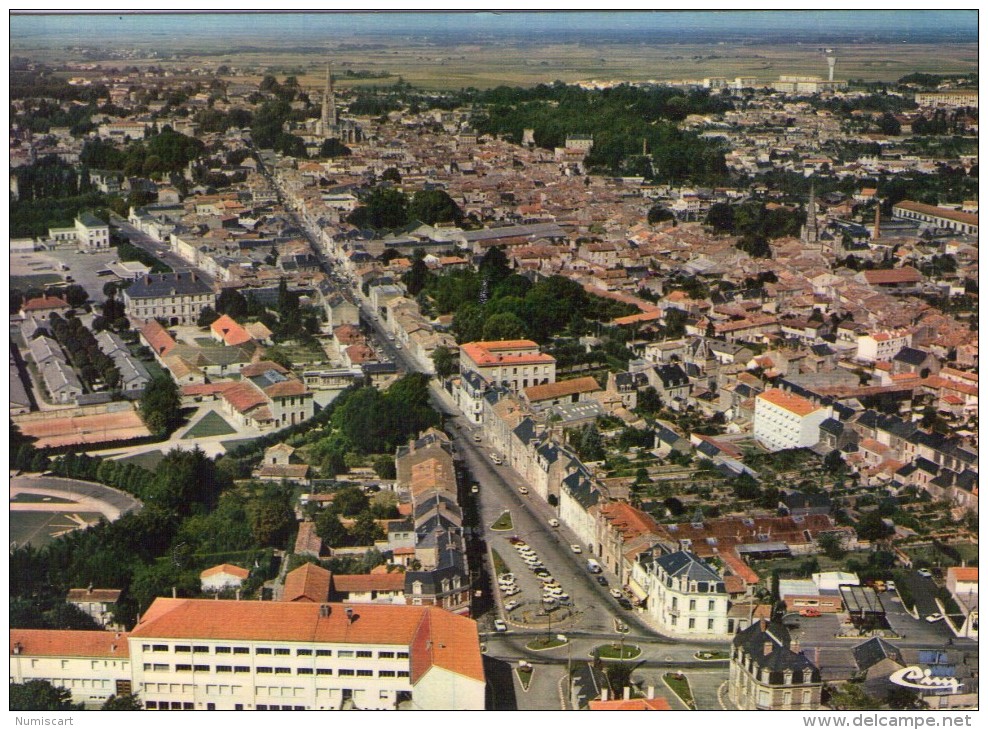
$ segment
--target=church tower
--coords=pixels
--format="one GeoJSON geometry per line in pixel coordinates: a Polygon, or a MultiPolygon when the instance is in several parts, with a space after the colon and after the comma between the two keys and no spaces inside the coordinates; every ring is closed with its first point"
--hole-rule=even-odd
{"type": "Polygon", "coordinates": [[[805,243],[814,243],[818,241],[817,214],[814,185],[811,181],[811,188],[806,213],[806,221],[802,231],[801,239],[805,243]]]}
{"type": "Polygon", "coordinates": [[[322,136],[327,139],[336,136],[337,121],[337,113],[335,105],[335,100],[332,77],[331,63],[327,65],[326,79],[322,103],[321,120],[321,126],[322,136]]]}

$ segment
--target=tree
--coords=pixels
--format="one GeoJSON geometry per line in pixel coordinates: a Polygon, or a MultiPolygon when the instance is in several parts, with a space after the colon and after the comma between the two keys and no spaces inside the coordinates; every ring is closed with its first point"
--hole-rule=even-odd
{"type": "Polygon", "coordinates": [[[377,455],[372,461],[372,467],[377,475],[383,479],[394,479],[396,476],[396,470],[394,458],[388,455],[377,455]]]}
{"type": "Polygon", "coordinates": [[[330,508],[338,514],[345,516],[355,516],[369,508],[369,501],[367,497],[359,487],[344,487],[337,492],[330,508]]]}
{"type": "Polygon", "coordinates": [[[817,544],[826,556],[834,560],[840,560],[845,556],[846,552],[844,548],[843,541],[838,533],[834,532],[826,532],[818,535],[817,540],[817,544]]]}
{"type": "Polygon", "coordinates": [[[663,408],[663,404],[657,390],[652,386],[648,386],[639,391],[638,396],[636,409],[639,413],[646,414],[655,414],[660,412],[663,408]]]}
{"type": "Polygon", "coordinates": [[[127,694],[122,696],[112,695],[103,703],[100,709],[104,711],[141,711],[145,708],[137,695],[127,694]]]}
{"type": "Polygon", "coordinates": [[[320,157],[333,158],[349,156],[352,154],[352,150],[335,138],[330,138],[323,141],[319,153],[320,157]]]}
{"type": "Polygon", "coordinates": [[[14,711],[73,711],[82,709],[82,705],[71,703],[71,692],[65,688],[57,688],[47,681],[43,680],[32,680],[22,684],[9,684],[9,710],[14,711]]]}
{"type": "Polygon", "coordinates": [[[376,540],[381,539],[385,537],[383,530],[376,523],[373,514],[368,510],[359,514],[349,531],[351,539],[355,545],[373,545],[376,540]]]}
{"type": "Polygon", "coordinates": [[[439,346],[434,351],[432,356],[433,362],[437,375],[441,378],[447,378],[458,372],[459,368],[458,361],[450,349],[445,346],[439,346]]]}
{"type": "Polygon", "coordinates": [[[430,274],[428,267],[423,258],[416,257],[410,270],[404,275],[403,280],[410,296],[417,296],[425,287],[428,281],[430,274]]]}
{"type": "Polygon", "coordinates": [[[578,448],[581,458],[587,461],[599,461],[603,459],[605,455],[602,437],[595,423],[591,423],[582,429],[578,448]]]}
{"type": "Polygon", "coordinates": [[[83,287],[77,284],[73,284],[64,289],[64,298],[71,307],[78,308],[85,304],[89,300],[89,295],[83,287]]]}
{"type": "Polygon", "coordinates": [[[270,486],[264,490],[261,496],[249,501],[246,509],[255,543],[260,546],[282,547],[295,525],[295,518],[292,506],[292,488],[287,486],[270,486]]]}
{"type": "Polygon", "coordinates": [[[409,200],[401,191],[391,188],[376,188],[362,200],[362,204],[349,214],[347,222],[361,228],[372,228],[376,229],[399,228],[406,225],[409,221],[408,210],[409,200]]]}
{"type": "Polygon", "coordinates": [[[315,526],[317,535],[321,538],[326,545],[330,547],[339,547],[347,545],[349,540],[349,533],[340,521],[338,514],[334,511],[329,509],[325,509],[315,517],[315,526]]]}
{"type": "Polygon", "coordinates": [[[141,397],[139,408],[140,414],[145,424],[152,433],[159,435],[167,434],[178,423],[181,414],[180,409],[181,404],[178,387],[169,375],[164,374],[155,377],[150,381],[141,397]]]}
{"type": "Polygon", "coordinates": [[[832,692],[827,703],[831,709],[840,710],[874,710],[882,708],[883,704],[868,695],[860,684],[846,681],[838,690],[832,692]]]}
{"type": "Polygon", "coordinates": [[[504,312],[489,317],[484,324],[483,333],[483,339],[488,341],[520,339],[526,335],[526,323],[516,315],[510,312],[504,312]]]}
{"type": "Polygon", "coordinates": [[[396,184],[401,184],[401,175],[399,170],[394,167],[389,167],[382,172],[381,179],[383,180],[392,182],[396,184]]]}
{"type": "Polygon", "coordinates": [[[648,223],[652,225],[670,220],[675,220],[674,214],[666,206],[659,204],[655,204],[649,210],[647,216],[648,223]]]}
{"type": "Polygon", "coordinates": [[[894,534],[894,528],[886,523],[878,511],[872,511],[863,516],[858,523],[856,527],[859,538],[871,541],[879,541],[887,538],[894,534]]]}
{"type": "Polygon", "coordinates": [[[462,222],[464,216],[462,211],[453,199],[443,190],[419,190],[413,195],[408,211],[410,218],[419,220],[430,225],[440,222],[451,222],[458,225],[462,222]]]}
{"type": "Polygon", "coordinates": [[[732,207],[726,203],[714,203],[710,208],[707,215],[706,224],[712,227],[715,231],[723,233],[730,232],[734,229],[734,212],[732,207]]]}
{"type": "Polygon", "coordinates": [[[201,311],[197,321],[197,326],[201,328],[210,327],[220,316],[212,307],[206,306],[201,311]]]}

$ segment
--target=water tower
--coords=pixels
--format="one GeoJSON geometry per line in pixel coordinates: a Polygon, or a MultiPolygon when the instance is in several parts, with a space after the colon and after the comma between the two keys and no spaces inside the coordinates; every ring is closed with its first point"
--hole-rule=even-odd
{"type": "Polygon", "coordinates": [[[828,66],[828,81],[833,82],[834,78],[834,70],[836,62],[836,57],[835,53],[833,49],[826,49],[826,58],[828,66]]]}

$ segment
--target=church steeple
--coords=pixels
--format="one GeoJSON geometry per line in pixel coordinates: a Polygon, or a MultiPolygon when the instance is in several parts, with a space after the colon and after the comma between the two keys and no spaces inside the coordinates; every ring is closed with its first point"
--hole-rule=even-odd
{"type": "Polygon", "coordinates": [[[322,104],[321,120],[323,136],[327,138],[331,136],[337,125],[337,113],[335,105],[335,99],[332,76],[331,63],[327,64],[326,78],[322,104]]]}
{"type": "Polygon", "coordinates": [[[818,233],[816,212],[817,214],[814,184],[811,180],[811,187],[806,210],[806,221],[802,231],[802,241],[805,243],[814,243],[818,241],[818,233]]]}

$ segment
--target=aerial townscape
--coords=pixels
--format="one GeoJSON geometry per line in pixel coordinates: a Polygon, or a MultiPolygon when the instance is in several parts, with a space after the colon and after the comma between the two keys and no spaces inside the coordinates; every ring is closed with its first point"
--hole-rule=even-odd
{"type": "Polygon", "coordinates": [[[677,13],[10,15],[9,687],[11,710],[918,710],[963,711],[978,707],[978,12],[971,11],[677,13]]]}

